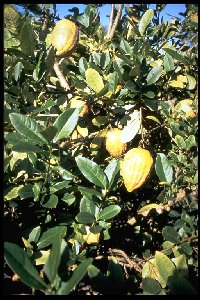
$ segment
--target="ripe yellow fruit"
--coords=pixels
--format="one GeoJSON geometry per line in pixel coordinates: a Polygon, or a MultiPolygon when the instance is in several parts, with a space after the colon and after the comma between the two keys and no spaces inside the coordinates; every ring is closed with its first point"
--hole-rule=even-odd
{"type": "Polygon", "coordinates": [[[110,154],[112,156],[116,158],[123,154],[126,151],[127,147],[127,143],[122,143],[121,140],[121,136],[122,130],[117,128],[116,128],[109,130],[106,135],[106,149],[110,154]]]}
{"type": "MultiPolygon", "coordinates": [[[[181,101],[175,106],[175,110],[179,111],[181,110],[185,112],[185,118],[192,118],[196,116],[196,114],[193,109],[192,107],[193,103],[193,100],[189,99],[185,99],[181,101]]],[[[179,119],[182,117],[179,115],[177,115],[176,118],[179,119]]]]}
{"type": "Polygon", "coordinates": [[[83,235],[83,239],[85,240],[87,244],[98,244],[99,242],[100,237],[100,233],[95,234],[91,232],[90,233],[89,226],[86,226],[86,230],[87,234],[85,235],[83,235]]]}
{"type": "Polygon", "coordinates": [[[80,113],[79,115],[80,117],[84,117],[88,114],[89,110],[89,107],[84,100],[76,99],[78,98],[75,98],[71,99],[70,103],[70,107],[73,108],[75,108],[83,106],[83,108],[80,113]]]}
{"type": "Polygon", "coordinates": [[[59,56],[65,56],[69,54],[76,46],[78,38],[78,27],[72,21],[65,19],[58,21],[51,34],[51,41],[52,45],[56,48],[56,55],[59,56]]]}
{"type": "Polygon", "coordinates": [[[132,148],[132,149],[128,151],[125,155],[123,160],[120,165],[120,173],[123,178],[125,186],[128,192],[131,192],[136,189],[140,187],[146,180],[149,174],[153,164],[153,159],[149,151],[145,149],[139,148],[132,148]]]}

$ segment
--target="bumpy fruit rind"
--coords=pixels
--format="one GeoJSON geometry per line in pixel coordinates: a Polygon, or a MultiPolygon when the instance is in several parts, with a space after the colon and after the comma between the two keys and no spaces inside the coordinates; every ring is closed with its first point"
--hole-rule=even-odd
{"type": "Polygon", "coordinates": [[[65,56],[69,54],[76,46],[78,38],[78,27],[72,21],[65,19],[58,21],[51,34],[51,41],[52,45],[56,48],[56,55],[59,56],[65,56]]]}
{"type": "MultiPolygon", "coordinates": [[[[181,100],[175,107],[175,109],[179,111],[182,110],[184,113],[185,111],[185,118],[187,119],[192,118],[196,116],[196,114],[193,109],[192,107],[193,103],[193,100],[189,99],[183,99],[185,100],[181,100]]],[[[180,119],[182,117],[179,115],[177,115],[176,119],[180,119]]]]}
{"type": "Polygon", "coordinates": [[[79,99],[75,98],[72,98],[70,102],[70,106],[71,108],[75,108],[83,106],[83,108],[79,114],[80,117],[84,117],[88,114],[89,110],[89,107],[84,100],[79,99]]]}
{"type": "Polygon", "coordinates": [[[108,151],[110,155],[116,158],[123,154],[126,151],[127,147],[127,143],[122,143],[121,140],[121,136],[122,130],[117,128],[116,128],[109,130],[106,135],[106,150],[108,151]]]}
{"type": "Polygon", "coordinates": [[[123,178],[124,182],[124,184],[128,192],[131,192],[136,189],[143,185],[147,178],[149,174],[153,164],[153,159],[149,151],[145,149],[139,148],[132,148],[132,149],[128,151],[125,155],[123,160],[120,165],[120,173],[123,178]]]}

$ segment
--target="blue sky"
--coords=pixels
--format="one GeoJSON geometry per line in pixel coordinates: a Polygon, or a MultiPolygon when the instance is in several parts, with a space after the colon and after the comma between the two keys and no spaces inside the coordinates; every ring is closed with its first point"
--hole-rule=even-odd
{"type": "MultiPolygon", "coordinates": [[[[173,16],[181,18],[182,17],[178,14],[181,12],[185,12],[186,8],[185,4],[167,4],[165,8],[161,13],[161,18],[163,15],[163,18],[167,21],[169,21],[172,17],[173,16]]],[[[57,10],[57,14],[58,14],[60,18],[62,18],[66,15],[68,14],[72,14],[72,13],[68,11],[70,9],[74,7],[75,7],[79,8],[79,12],[81,13],[84,12],[86,5],[82,4],[76,4],[78,3],[74,4],[57,4],[56,6],[57,10]]],[[[106,16],[110,14],[110,4],[104,4],[100,9],[100,21],[103,26],[108,26],[109,18],[107,17],[106,16]]],[[[156,4],[150,4],[150,8],[154,9],[156,8],[156,4]]],[[[19,5],[18,7],[21,12],[22,10],[22,9],[19,5]]]]}
{"type": "MultiPolygon", "coordinates": [[[[186,8],[185,4],[167,4],[165,8],[161,13],[161,17],[163,16],[166,21],[169,21],[172,17],[168,15],[170,15],[175,16],[180,18],[179,13],[181,12],[185,12],[186,8]]],[[[60,18],[62,18],[66,15],[71,13],[67,11],[70,9],[75,6],[79,8],[79,12],[81,13],[84,12],[86,5],[82,4],[57,4],[57,12],[60,18]]],[[[108,26],[109,18],[105,16],[110,14],[110,4],[104,4],[100,9],[100,20],[103,26],[108,26]]],[[[150,8],[154,9],[156,8],[156,4],[152,4],[151,3],[150,8]]]]}

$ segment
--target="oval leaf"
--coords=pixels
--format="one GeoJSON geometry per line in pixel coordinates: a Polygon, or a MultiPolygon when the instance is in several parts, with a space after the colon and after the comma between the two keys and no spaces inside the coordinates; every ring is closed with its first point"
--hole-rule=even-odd
{"type": "Polygon", "coordinates": [[[157,81],[160,77],[163,70],[163,67],[161,66],[157,66],[159,67],[154,67],[149,73],[147,77],[147,84],[150,85],[156,82],[157,82],[157,81]]]}
{"type": "Polygon", "coordinates": [[[89,68],[88,68],[85,73],[87,83],[91,89],[92,88],[96,93],[99,93],[104,87],[104,85],[103,80],[101,76],[95,69],[89,68]]]}
{"type": "Polygon", "coordinates": [[[153,17],[154,13],[153,9],[150,9],[146,11],[143,15],[140,21],[139,26],[139,31],[142,36],[144,34],[147,27],[150,23],[153,17]]]}
{"type": "Polygon", "coordinates": [[[119,173],[120,167],[120,165],[119,160],[116,160],[114,158],[106,168],[105,171],[105,175],[106,173],[109,183],[109,189],[111,189],[113,184],[117,181],[119,173]]]}
{"type": "Polygon", "coordinates": [[[90,265],[92,264],[93,260],[92,258],[86,258],[73,272],[72,277],[66,282],[62,281],[61,286],[57,292],[58,295],[68,295],[76,286],[84,276],[86,273],[89,266],[90,265]]]}
{"type": "Polygon", "coordinates": [[[164,153],[158,153],[157,156],[155,166],[156,173],[158,176],[161,182],[164,182],[171,183],[173,175],[173,170],[171,165],[170,165],[168,160],[164,153]]]}
{"type": "Polygon", "coordinates": [[[169,226],[165,226],[162,231],[162,233],[164,237],[167,241],[169,241],[173,243],[179,243],[180,239],[179,240],[179,236],[177,232],[174,228],[175,227],[169,226]]]}
{"type": "Polygon", "coordinates": [[[142,284],[143,290],[148,293],[154,295],[158,294],[161,290],[161,287],[158,281],[152,278],[148,277],[147,277],[143,279],[142,284]]]}
{"type": "Polygon", "coordinates": [[[22,52],[28,55],[32,55],[35,49],[35,47],[37,43],[35,34],[32,27],[31,23],[25,21],[21,29],[20,36],[20,44],[22,52]]]}
{"type": "Polygon", "coordinates": [[[118,214],[121,210],[121,208],[117,205],[111,205],[103,209],[99,215],[99,219],[103,220],[107,220],[112,218],[118,214]]]}
{"type": "Polygon", "coordinates": [[[80,108],[75,108],[77,109],[71,108],[69,108],[60,115],[56,120],[53,125],[58,129],[58,131],[53,141],[55,143],[59,140],[63,138],[65,138],[66,139],[72,132],[77,124],[79,116],[80,108]]]}
{"type": "Polygon", "coordinates": [[[47,286],[44,281],[43,281],[39,275],[39,274],[32,264],[29,258],[24,250],[19,247],[19,246],[12,243],[6,242],[4,244],[4,253],[6,262],[13,271],[15,273],[19,276],[21,281],[27,285],[33,288],[41,290],[46,290],[47,286]]]}
{"type": "Polygon", "coordinates": [[[174,276],[176,268],[172,261],[164,254],[160,252],[156,251],[155,260],[155,264],[159,273],[161,277],[165,282],[167,285],[169,277],[174,276]]]}
{"type": "Polygon", "coordinates": [[[36,143],[43,144],[47,144],[47,142],[45,138],[38,132],[41,132],[43,128],[43,127],[37,124],[36,121],[29,117],[18,113],[12,113],[9,115],[11,123],[18,132],[27,138],[35,142],[36,143]]]}
{"type": "Polygon", "coordinates": [[[80,212],[88,212],[95,216],[97,216],[99,211],[99,208],[95,205],[94,201],[92,201],[88,199],[85,197],[83,197],[80,202],[80,212]]]}
{"type": "Polygon", "coordinates": [[[76,217],[77,221],[83,224],[91,224],[96,220],[94,215],[89,212],[80,212],[76,217]]]}
{"type": "Polygon", "coordinates": [[[186,59],[180,54],[176,51],[172,49],[168,48],[162,48],[165,52],[175,59],[181,61],[182,63],[186,63],[186,59]]]}
{"type": "Polygon", "coordinates": [[[79,156],[75,158],[78,167],[82,173],[89,181],[98,186],[104,188],[106,188],[107,184],[107,180],[108,181],[106,176],[102,169],[94,162],[88,159],[81,156],[79,156]]]}
{"type": "Polygon", "coordinates": [[[52,245],[52,248],[48,257],[48,259],[43,269],[49,280],[52,283],[56,276],[58,269],[61,257],[61,236],[62,236],[60,231],[59,233],[55,238],[52,245]]]}
{"type": "Polygon", "coordinates": [[[57,226],[52,228],[51,228],[44,232],[40,238],[37,244],[37,248],[40,249],[41,249],[52,244],[56,236],[60,234],[64,235],[66,231],[66,227],[64,226],[57,226]]]}
{"type": "Polygon", "coordinates": [[[174,70],[174,61],[172,57],[168,54],[166,53],[164,57],[164,67],[167,72],[170,71],[174,70]]]}

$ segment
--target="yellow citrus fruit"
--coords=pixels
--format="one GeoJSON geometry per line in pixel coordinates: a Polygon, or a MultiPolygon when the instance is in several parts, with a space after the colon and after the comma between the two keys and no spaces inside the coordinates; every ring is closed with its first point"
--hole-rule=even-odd
{"type": "Polygon", "coordinates": [[[121,136],[122,130],[117,128],[116,128],[109,130],[106,135],[106,149],[110,154],[112,156],[117,158],[118,157],[124,153],[126,153],[125,152],[127,148],[127,143],[122,143],[121,140],[121,136]]]}
{"type": "Polygon", "coordinates": [[[139,148],[132,148],[132,149],[128,151],[125,155],[123,160],[120,165],[120,173],[123,178],[124,182],[124,184],[128,192],[131,192],[144,184],[149,174],[153,164],[153,159],[149,151],[145,149],[139,148]]]}
{"type": "Polygon", "coordinates": [[[69,54],[76,46],[78,38],[78,27],[72,21],[65,19],[58,21],[51,34],[51,41],[52,45],[56,48],[56,55],[59,56],[65,56],[69,54]]]}
{"type": "Polygon", "coordinates": [[[75,108],[83,106],[83,109],[81,111],[79,115],[80,117],[84,117],[88,114],[89,110],[89,107],[84,100],[79,100],[81,99],[72,98],[74,99],[71,99],[70,103],[70,107],[73,108],[75,108]]]}

